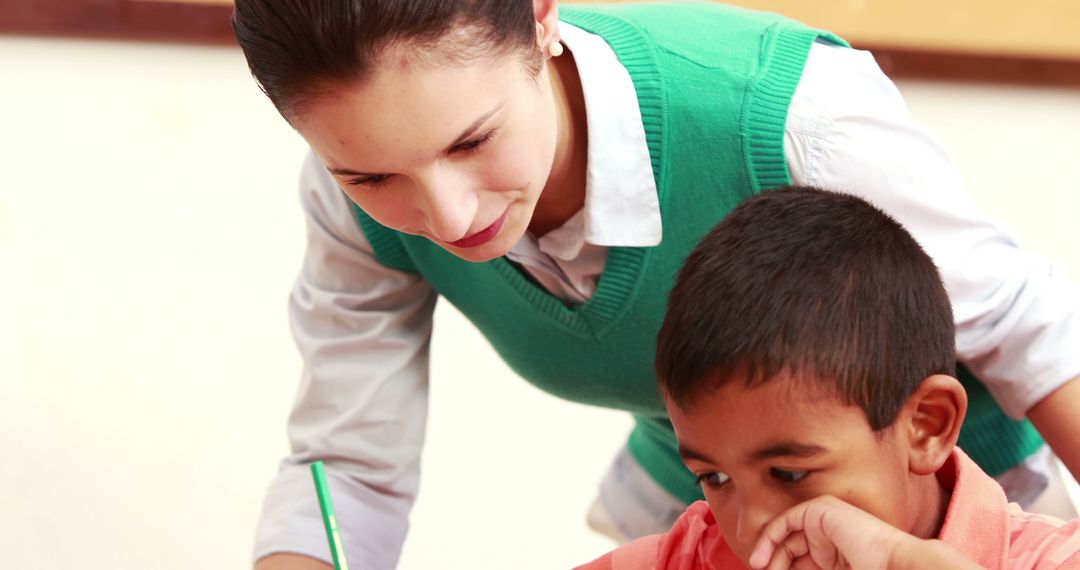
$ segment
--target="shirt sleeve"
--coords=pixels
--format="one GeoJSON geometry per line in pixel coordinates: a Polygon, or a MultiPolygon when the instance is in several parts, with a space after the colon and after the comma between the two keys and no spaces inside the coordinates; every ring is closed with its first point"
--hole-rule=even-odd
{"type": "Polygon", "coordinates": [[[292,452],[284,461],[266,496],[256,534],[254,559],[278,552],[300,553],[327,561],[331,560],[309,466],[315,460],[324,460],[346,555],[354,564],[373,570],[394,569],[408,527],[408,515],[418,490],[420,453],[423,442],[427,410],[428,354],[435,294],[422,278],[380,266],[358,225],[347,199],[314,153],[304,163],[301,178],[301,200],[306,216],[308,241],[303,266],[290,297],[290,324],[304,364],[299,390],[289,420],[288,431],[292,452]]]}
{"type": "Polygon", "coordinates": [[[942,146],[912,120],[896,87],[881,71],[869,52],[815,43],[789,111],[784,149],[794,182],[857,195],[873,203],[902,223],[936,262],[948,291],[956,320],[958,357],[982,380],[1006,412],[1016,418],[1080,373],[1080,288],[1068,279],[1062,267],[1021,249],[1010,233],[978,210],[964,190],[958,174],[942,146]]]}
{"type": "Polygon", "coordinates": [[[587,564],[580,566],[574,570],[684,570],[694,568],[743,568],[743,564],[725,542],[707,503],[703,500],[691,504],[675,522],[667,533],[643,537],[622,546],[587,564]]]}
{"type": "Polygon", "coordinates": [[[1080,519],[1066,522],[1050,517],[1033,513],[1024,513],[1016,504],[1009,504],[1009,545],[1005,567],[1018,570],[1047,570],[1056,569],[1080,570],[1080,519]]]}
{"type": "Polygon", "coordinates": [[[659,534],[639,538],[612,551],[586,564],[578,566],[573,570],[653,570],[658,567],[657,557],[660,546],[665,541],[666,535],[659,534]]]}

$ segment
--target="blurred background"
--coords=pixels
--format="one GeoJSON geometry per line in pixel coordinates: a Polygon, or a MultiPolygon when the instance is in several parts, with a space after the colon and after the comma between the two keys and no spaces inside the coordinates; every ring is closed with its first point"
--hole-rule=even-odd
{"type": "MultiPolygon", "coordinates": [[[[286,449],[285,421],[301,367],[287,327],[286,300],[303,251],[303,223],[295,188],[305,145],[259,92],[230,36],[228,3],[131,0],[4,0],[0,17],[0,437],[0,566],[23,569],[246,568],[263,492],[286,449]]],[[[1076,279],[1080,274],[1080,233],[1074,228],[1080,193],[1076,171],[1080,107],[1080,3],[1035,0],[1025,3],[955,0],[949,3],[851,0],[807,3],[791,1],[737,3],[772,9],[836,31],[874,54],[896,80],[915,117],[946,143],[978,205],[1012,229],[1026,249],[1059,261],[1076,279]]],[[[627,416],[552,399],[514,376],[467,321],[446,303],[438,305],[433,346],[431,418],[420,494],[400,568],[563,568],[589,560],[612,546],[586,529],[583,518],[600,478],[631,425],[627,416]]]]}

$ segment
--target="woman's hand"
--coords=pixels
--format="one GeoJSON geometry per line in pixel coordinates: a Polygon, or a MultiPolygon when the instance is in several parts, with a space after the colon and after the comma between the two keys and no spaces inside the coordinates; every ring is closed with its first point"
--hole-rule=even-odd
{"type": "Polygon", "coordinates": [[[255,566],[255,570],[332,570],[333,567],[319,560],[302,555],[285,553],[279,553],[270,555],[259,560],[255,566]]]}
{"type": "Polygon", "coordinates": [[[793,507],[769,523],[762,532],[748,561],[753,569],[783,570],[788,568],[873,570],[903,568],[978,568],[980,567],[946,544],[936,540],[923,540],[899,530],[868,513],[832,496],[822,496],[793,507]]]}

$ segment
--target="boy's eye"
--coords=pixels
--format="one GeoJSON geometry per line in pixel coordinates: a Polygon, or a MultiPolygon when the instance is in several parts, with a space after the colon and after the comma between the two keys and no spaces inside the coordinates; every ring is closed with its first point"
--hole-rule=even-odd
{"type": "Polygon", "coordinates": [[[772,468],[770,471],[770,475],[774,478],[784,483],[789,484],[797,483],[804,479],[809,473],[809,471],[803,470],[787,470],[772,468]]]}
{"type": "Polygon", "coordinates": [[[712,487],[718,487],[723,485],[730,480],[730,476],[722,472],[711,472],[698,475],[697,479],[698,485],[706,485],[712,487]]]}
{"type": "Polygon", "coordinates": [[[355,186],[363,186],[371,188],[375,188],[381,186],[389,177],[389,175],[372,175],[347,181],[347,184],[355,186]]]}

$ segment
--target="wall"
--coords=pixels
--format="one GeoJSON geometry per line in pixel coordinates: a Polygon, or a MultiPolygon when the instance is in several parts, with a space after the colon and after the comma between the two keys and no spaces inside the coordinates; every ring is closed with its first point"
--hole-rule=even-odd
{"type": "MultiPolygon", "coordinates": [[[[0,323],[0,448],[6,452],[0,472],[0,547],[4,567],[24,569],[241,568],[247,566],[254,523],[266,484],[285,450],[284,420],[295,389],[299,364],[288,333],[284,303],[302,251],[303,230],[294,185],[304,146],[255,88],[236,49],[0,37],[0,73],[6,89],[0,111],[0,323]]],[[[630,425],[622,415],[556,401],[514,378],[457,312],[440,305],[434,343],[431,413],[423,486],[401,568],[556,568],[587,560],[609,547],[584,529],[583,516],[605,466],[630,425]]],[[[946,141],[979,205],[1012,227],[1028,248],[1061,260],[1074,276],[1080,275],[1080,249],[1073,217],[1080,208],[1080,186],[1075,175],[1076,133],[1080,131],[1080,91],[906,82],[900,85],[915,115],[946,141]]]]}

